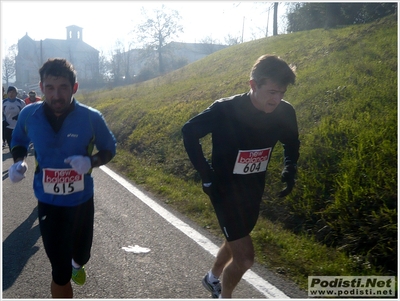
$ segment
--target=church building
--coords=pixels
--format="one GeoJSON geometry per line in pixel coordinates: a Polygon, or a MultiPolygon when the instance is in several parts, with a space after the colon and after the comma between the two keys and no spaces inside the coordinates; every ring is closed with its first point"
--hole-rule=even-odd
{"type": "Polygon", "coordinates": [[[82,28],[78,26],[73,25],[66,27],[66,40],[56,39],[47,39],[36,41],[31,38],[27,34],[18,41],[18,54],[15,59],[16,75],[16,83],[17,87],[27,90],[37,86],[39,81],[39,70],[43,63],[50,58],[65,58],[73,64],[77,72],[77,78],[80,83],[88,83],[97,81],[99,76],[99,51],[94,48],[83,41],[82,34],[82,28]]]}

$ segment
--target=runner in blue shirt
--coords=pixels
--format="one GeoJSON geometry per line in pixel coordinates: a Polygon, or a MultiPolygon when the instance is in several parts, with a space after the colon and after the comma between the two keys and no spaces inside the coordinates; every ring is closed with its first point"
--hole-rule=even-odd
{"type": "Polygon", "coordinates": [[[41,90],[45,97],[45,101],[26,106],[20,113],[11,142],[11,151],[15,162],[9,169],[10,180],[15,183],[22,180],[28,168],[25,160],[30,142],[33,142],[36,160],[33,186],[35,195],[38,200],[38,210],[39,224],[44,246],[52,268],[51,294],[53,298],[72,298],[73,292],[70,279],[79,285],[84,285],[86,278],[84,266],[89,261],[93,235],[94,205],[93,200],[94,192],[92,168],[108,163],[116,154],[116,141],[100,112],[78,102],[74,96],[78,89],[75,69],[66,59],[50,59],[39,69],[41,90]],[[94,148],[99,152],[93,154],[94,148]]]}
{"type": "Polygon", "coordinates": [[[257,60],[252,69],[250,76],[250,92],[218,100],[205,110],[187,122],[182,129],[184,145],[191,161],[202,179],[204,192],[209,196],[225,238],[212,268],[204,277],[202,283],[211,293],[213,298],[231,298],[233,291],[246,271],[254,264],[254,249],[250,234],[257,221],[265,185],[265,179],[268,163],[275,145],[278,141],[283,144],[285,161],[281,179],[287,183],[287,188],[279,194],[283,197],[293,189],[300,144],[295,110],[290,104],[282,99],[288,85],[295,83],[295,73],[282,59],[271,55],[264,55],[257,60]],[[212,137],[212,159],[211,165],[204,156],[200,139],[210,133],[212,137]],[[218,280],[222,274],[222,281],[218,280]]]}

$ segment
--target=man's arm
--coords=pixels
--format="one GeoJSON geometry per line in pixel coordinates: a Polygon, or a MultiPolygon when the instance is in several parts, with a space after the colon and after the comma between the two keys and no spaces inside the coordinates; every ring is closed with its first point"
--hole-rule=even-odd
{"type": "Polygon", "coordinates": [[[295,110],[290,106],[286,115],[284,130],[281,138],[280,139],[283,145],[284,159],[284,168],[281,174],[281,178],[282,182],[286,183],[287,187],[279,193],[279,197],[283,197],[287,195],[291,192],[294,187],[295,183],[295,176],[297,172],[297,163],[299,156],[299,152],[300,144],[297,121],[295,110]]]}
{"type": "Polygon", "coordinates": [[[107,164],[113,157],[113,155],[112,151],[108,150],[100,150],[99,152],[94,155],[90,156],[91,167],[93,168],[96,167],[107,164]]]}
{"type": "Polygon", "coordinates": [[[200,139],[213,131],[213,126],[215,126],[216,122],[215,120],[216,116],[215,110],[211,107],[194,117],[184,124],[182,129],[183,139],[184,146],[190,160],[194,167],[199,173],[203,183],[208,183],[212,182],[213,178],[213,171],[211,166],[207,159],[205,158],[200,141],[200,139]]]}
{"type": "Polygon", "coordinates": [[[11,142],[11,153],[13,157],[14,162],[23,161],[27,156],[30,139],[27,135],[26,131],[25,130],[25,125],[23,120],[26,120],[26,116],[25,114],[23,119],[17,120],[17,122],[14,130],[13,131],[11,142]]]}
{"type": "Polygon", "coordinates": [[[111,131],[108,127],[106,122],[102,114],[100,112],[96,115],[95,124],[95,146],[99,151],[95,154],[90,156],[91,167],[98,167],[106,164],[115,156],[116,152],[116,139],[111,131]]]}
{"type": "Polygon", "coordinates": [[[16,146],[14,147],[13,147],[11,152],[13,157],[14,163],[19,161],[23,161],[27,156],[27,148],[26,148],[22,146],[16,146]]]}

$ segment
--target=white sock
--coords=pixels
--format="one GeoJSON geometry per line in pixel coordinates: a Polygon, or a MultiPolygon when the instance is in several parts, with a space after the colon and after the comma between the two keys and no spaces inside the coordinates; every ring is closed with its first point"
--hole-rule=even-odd
{"type": "Polygon", "coordinates": [[[214,275],[211,270],[208,272],[208,277],[210,281],[211,282],[213,283],[219,281],[219,278],[214,275]]]}
{"type": "Polygon", "coordinates": [[[73,258],[71,262],[73,267],[77,269],[79,269],[81,266],[74,261],[74,260],[73,258]]]}

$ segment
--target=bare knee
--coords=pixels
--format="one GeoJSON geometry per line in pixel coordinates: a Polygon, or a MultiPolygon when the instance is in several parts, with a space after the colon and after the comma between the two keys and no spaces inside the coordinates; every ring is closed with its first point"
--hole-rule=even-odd
{"type": "Polygon", "coordinates": [[[234,256],[233,259],[233,263],[241,270],[246,271],[252,267],[254,263],[254,253],[248,254],[250,253],[244,253],[246,254],[242,254],[239,256],[234,256]]]}
{"type": "Polygon", "coordinates": [[[240,240],[230,243],[230,245],[232,253],[232,261],[240,270],[245,271],[249,269],[253,266],[255,257],[253,245],[250,237],[249,236],[240,240]]]}

